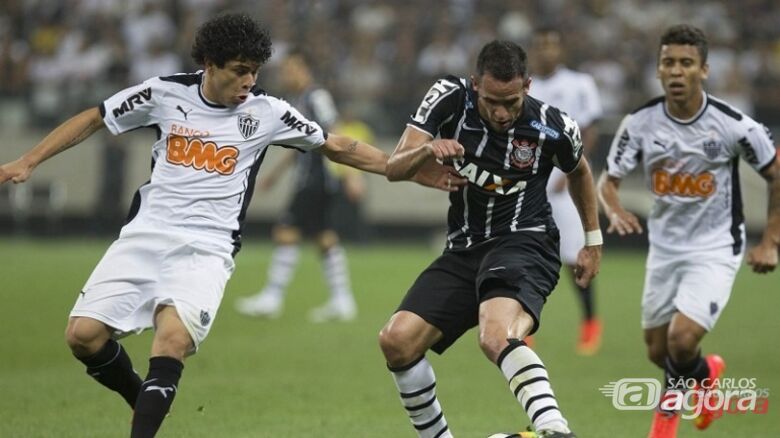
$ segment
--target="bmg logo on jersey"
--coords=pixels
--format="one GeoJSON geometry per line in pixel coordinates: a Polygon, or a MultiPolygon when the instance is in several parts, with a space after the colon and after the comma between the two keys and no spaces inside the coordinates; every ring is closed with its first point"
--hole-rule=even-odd
{"type": "Polygon", "coordinates": [[[186,167],[192,167],[198,170],[204,170],[207,172],[215,172],[224,175],[229,175],[234,172],[239,150],[233,146],[228,146],[218,147],[214,142],[204,141],[198,138],[190,138],[173,135],[169,135],[167,139],[167,153],[166,158],[169,163],[186,167]]]}
{"type": "Polygon", "coordinates": [[[705,198],[711,196],[716,190],[716,182],[713,174],[705,171],[701,173],[695,174],[683,172],[677,173],[671,173],[665,170],[659,169],[653,171],[651,178],[652,188],[653,192],[659,196],[672,195],[687,197],[700,197],[705,198]]]}
{"type": "Polygon", "coordinates": [[[612,382],[598,389],[604,395],[611,398],[614,407],[619,410],[653,410],[660,400],[662,389],[660,382],[655,379],[649,378],[624,378],[614,382],[612,382]]]}

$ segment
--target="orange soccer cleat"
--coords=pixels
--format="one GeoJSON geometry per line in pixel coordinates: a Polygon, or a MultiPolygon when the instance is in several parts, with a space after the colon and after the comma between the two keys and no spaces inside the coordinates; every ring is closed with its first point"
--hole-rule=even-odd
{"type": "MultiPolygon", "coordinates": [[[[718,397],[715,393],[709,391],[713,389],[717,389],[717,382],[722,377],[726,367],[725,360],[720,356],[715,354],[711,354],[704,357],[707,363],[710,371],[708,377],[710,382],[710,386],[704,389],[705,398],[702,402],[702,406],[700,414],[694,418],[694,424],[697,429],[702,430],[706,429],[718,416],[716,411],[707,408],[710,406],[717,406],[721,404],[708,400],[709,397],[718,397]]],[[[701,387],[697,386],[694,390],[701,391],[701,387]]],[[[698,400],[694,399],[697,405],[698,400]]]]}
{"type": "Polygon", "coordinates": [[[657,409],[654,414],[650,432],[647,438],[676,438],[676,435],[680,419],[680,416],[677,412],[663,411],[657,409]]]}
{"type": "Polygon", "coordinates": [[[580,355],[591,356],[596,354],[600,348],[601,344],[602,325],[598,319],[595,318],[583,321],[580,327],[580,337],[577,347],[577,351],[580,355]]]}

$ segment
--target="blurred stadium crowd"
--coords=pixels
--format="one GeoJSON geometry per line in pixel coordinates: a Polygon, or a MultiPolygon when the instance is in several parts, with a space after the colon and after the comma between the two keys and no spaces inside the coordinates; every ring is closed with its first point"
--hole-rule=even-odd
{"type": "MultiPolygon", "coordinates": [[[[126,86],[153,76],[196,69],[188,55],[193,31],[207,17],[224,10],[244,10],[260,18],[271,28],[277,58],[292,46],[301,46],[313,55],[318,80],[333,92],[342,111],[361,117],[380,135],[397,136],[432,80],[444,73],[467,75],[472,71],[477,50],[486,42],[497,37],[528,44],[534,27],[548,24],[564,30],[570,66],[590,72],[597,81],[608,118],[618,117],[661,91],[655,78],[655,41],[667,25],[688,21],[705,29],[711,41],[709,63],[711,68],[708,90],[769,125],[780,126],[780,9],[777,0],[712,1],[614,0],[528,0],[520,1],[478,0],[318,0],[268,0],[264,1],[232,0],[2,0],[0,10],[0,110],[16,114],[13,122],[41,126],[52,124],[126,86]]],[[[261,73],[260,86],[274,91],[273,75],[261,73]]]]}

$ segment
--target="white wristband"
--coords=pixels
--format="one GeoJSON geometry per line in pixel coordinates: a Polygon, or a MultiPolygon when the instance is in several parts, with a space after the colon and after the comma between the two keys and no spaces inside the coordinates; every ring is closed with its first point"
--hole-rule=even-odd
{"type": "Polygon", "coordinates": [[[600,228],[595,230],[585,232],[585,246],[594,246],[603,245],[603,238],[600,228]]]}

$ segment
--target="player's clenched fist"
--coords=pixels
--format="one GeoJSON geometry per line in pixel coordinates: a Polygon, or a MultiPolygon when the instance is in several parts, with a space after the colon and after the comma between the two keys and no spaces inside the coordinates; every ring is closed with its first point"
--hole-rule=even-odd
{"type": "Polygon", "coordinates": [[[15,183],[22,183],[28,179],[32,171],[32,166],[22,159],[19,159],[12,162],[0,166],[0,185],[10,180],[15,183]]]}
{"type": "Polygon", "coordinates": [[[464,149],[462,145],[456,141],[451,139],[437,139],[425,144],[426,148],[428,148],[433,156],[438,160],[443,160],[457,158],[462,158],[464,154],[464,149]]]}

